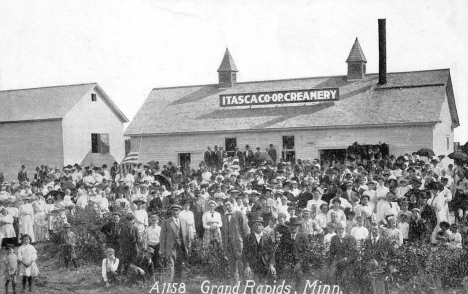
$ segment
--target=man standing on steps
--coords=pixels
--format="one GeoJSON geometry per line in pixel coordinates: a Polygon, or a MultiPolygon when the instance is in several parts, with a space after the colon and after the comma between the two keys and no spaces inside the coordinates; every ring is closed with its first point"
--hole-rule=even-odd
{"type": "Polygon", "coordinates": [[[185,219],[180,219],[179,214],[181,210],[181,206],[175,204],[170,206],[171,216],[162,222],[160,236],[160,255],[166,270],[162,283],[180,283],[182,276],[182,268],[183,262],[187,257],[189,255],[192,241],[189,236],[189,225],[185,219]]]}
{"type": "Polygon", "coordinates": [[[243,247],[243,240],[250,232],[247,217],[240,210],[234,210],[234,198],[226,198],[224,201],[224,205],[226,209],[226,213],[222,217],[222,225],[221,229],[223,248],[226,254],[228,260],[230,276],[233,280],[233,282],[239,281],[239,274],[242,270],[242,264],[241,260],[243,247]]]}

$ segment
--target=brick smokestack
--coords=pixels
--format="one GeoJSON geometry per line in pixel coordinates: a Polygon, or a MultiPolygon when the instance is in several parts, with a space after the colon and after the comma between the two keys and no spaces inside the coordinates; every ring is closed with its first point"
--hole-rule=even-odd
{"type": "Polygon", "coordinates": [[[386,19],[378,19],[378,31],[379,37],[378,35],[379,43],[379,85],[385,85],[387,82],[387,77],[386,44],[386,19]]]}

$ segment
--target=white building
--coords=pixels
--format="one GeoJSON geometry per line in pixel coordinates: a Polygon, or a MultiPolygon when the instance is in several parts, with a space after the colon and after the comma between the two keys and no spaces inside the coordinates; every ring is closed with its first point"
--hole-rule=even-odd
{"type": "MultiPolygon", "coordinates": [[[[156,159],[164,164],[170,161],[180,164],[189,159],[194,167],[203,159],[203,154],[208,146],[223,146],[225,151],[232,151],[236,145],[242,152],[248,144],[252,150],[259,146],[262,152],[272,143],[280,157],[300,159],[329,157],[330,154],[345,154],[345,149],[356,141],[362,145],[374,145],[384,143],[389,145],[389,153],[396,156],[426,148],[433,149],[437,155],[446,155],[453,152],[454,129],[459,123],[449,69],[421,71],[386,73],[386,62],[380,63],[379,74],[366,74],[366,59],[357,39],[347,60],[348,68],[346,75],[252,82],[237,82],[237,69],[227,49],[219,70],[219,82],[214,84],[153,89],[149,96],[125,132],[132,139],[132,148],[139,151],[139,162],[145,163],[156,159]]],[[[384,45],[381,54],[386,55],[384,45]]]]}
{"type": "Polygon", "coordinates": [[[52,167],[61,167],[71,164],[94,165],[99,166],[105,163],[109,165],[116,161],[122,160],[125,154],[123,131],[123,124],[128,120],[101,88],[97,83],[14,90],[0,91],[0,102],[2,106],[0,113],[0,172],[4,173],[6,180],[16,180],[16,175],[22,164],[26,165],[29,178],[32,179],[36,166],[45,165],[52,167]]]}

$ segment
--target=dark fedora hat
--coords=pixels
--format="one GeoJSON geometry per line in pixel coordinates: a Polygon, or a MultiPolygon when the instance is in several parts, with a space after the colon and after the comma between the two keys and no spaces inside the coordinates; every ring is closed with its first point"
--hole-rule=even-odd
{"type": "Polygon", "coordinates": [[[292,226],[301,226],[302,224],[297,217],[291,217],[289,222],[286,222],[287,225],[292,226]]]}

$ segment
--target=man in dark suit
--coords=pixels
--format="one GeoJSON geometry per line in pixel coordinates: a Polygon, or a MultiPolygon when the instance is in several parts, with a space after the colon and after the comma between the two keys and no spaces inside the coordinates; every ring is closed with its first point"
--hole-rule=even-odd
{"type": "Polygon", "coordinates": [[[134,226],[134,222],[135,216],[131,214],[126,215],[126,220],[125,224],[121,227],[120,238],[120,258],[122,266],[121,269],[123,274],[125,275],[131,263],[138,253],[139,242],[140,240],[140,236],[138,228],[134,226]]]}
{"type": "Polygon", "coordinates": [[[18,174],[17,178],[20,184],[23,182],[28,181],[27,173],[26,170],[26,166],[24,165],[21,166],[21,171],[18,172],[18,174]]]}
{"type": "Polygon", "coordinates": [[[121,214],[117,212],[113,212],[111,221],[107,223],[101,228],[101,232],[106,236],[106,247],[114,249],[116,253],[120,252],[120,238],[122,227],[121,223],[120,225],[120,220],[121,214]]]}
{"type": "Polygon", "coordinates": [[[111,176],[112,180],[116,181],[115,180],[115,178],[120,172],[119,165],[116,160],[111,168],[111,176]]]}
{"type": "Polygon", "coordinates": [[[240,151],[239,150],[237,146],[236,145],[234,152],[234,158],[236,158],[237,157],[239,161],[239,166],[241,170],[242,170],[245,164],[244,154],[240,151]]]}
{"type": "Polygon", "coordinates": [[[212,154],[211,148],[212,147],[208,146],[206,151],[204,153],[204,161],[208,169],[209,170],[211,171],[213,155],[212,154]]]}
{"type": "Polygon", "coordinates": [[[354,263],[358,255],[357,242],[355,238],[351,235],[345,233],[346,226],[346,222],[342,221],[337,223],[336,228],[337,235],[336,235],[331,238],[330,249],[331,264],[330,267],[330,274],[333,284],[342,284],[341,281],[342,281],[341,276],[346,268],[354,263]]]}
{"type": "Polygon", "coordinates": [[[246,215],[239,211],[234,209],[234,202],[233,198],[227,198],[223,201],[226,211],[226,212],[222,217],[222,224],[221,231],[223,247],[225,253],[228,260],[230,275],[236,282],[239,280],[239,273],[242,269],[241,259],[242,255],[243,243],[244,238],[250,233],[250,229],[248,225],[248,221],[246,215]]]}
{"type": "Polygon", "coordinates": [[[276,164],[277,154],[276,150],[274,148],[273,144],[270,144],[269,146],[270,148],[268,150],[268,154],[271,158],[273,162],[273,164],[276,164]]]}
{"type": "Polygon", "coordinates": [[[149,203],[148,210],[147,208],[148,212],[155,213],[159,210],[161,210],[166,209],[169,205],[170,202],[168,197],[164,196],[163,196],[161,192],[157,190],[154,199],[152,199],[149,203]]]}
{"type": "Polygon", "coordinates": [[[248,168],[253,160],[254,156],[253,152],[249,149],[249,145],[246,145],[246,151],[244,153],[245,162],[245,166],[248,168]]]}
{"type": "Polygon", "coordinates": [[[290,221],[287,224],[291,233],[282,235],[276,253],[276,262],[279,274],[281,279],[289,278],[294,280],[299,285],[304,273],[308,268],[307,262],[308,258],[307,253],[309,251],[310,243],[307,234],[299,232],[299,228],[303,225],[302,224],[297,217],[291,217],[290,221]]]}
{"type": "Polygon", "coordinates": [[[275,245],[272,240],[271,237],[263,232],[263,218],[257,217],[251,220],[252,226],[252,232],[245,237],[244,242],[244,247],[242,253],[245,271],[244,269],[246,278],[252,275],[256,278],[257,282],[265,282],[269,275],[272,279],[276,276],[275,261],[275,245]]]}
{"type": "MultiPolygon", "coordinates": [[[[389,274],[392,264],[391,264],[395,257],[395,249],[391,242],[388,238],[381,236],[379,227],[376,223],[372,223],[370,238],[365,240],[365,246],[363,254],[365,264],[373,263],[377,262],[378,266],[382,271],[378,273],[372,273],[375,280],[376,293],[385,293],[386,284],[385,277],[389,274]]],[[[361,282],[363,293],[372,293],[372,284],[370,275],[366,276],[362,275],[363,281],[361,282]]],[[[378,268],[373,270],[379,270],[378,268]]]]}
{"type": "Polygon", "coordinates": [[[165,283],[180,283],[182,276],[182,269],[183,262],[189,254],[192,240],[190,239],[189,232],[189,225],[185,219],[180,219],[179,214],[181,210],[181,206],[172,204],[170,208],[172,216],[163,221],[161,226],[160,241],[160,255],[166,268],[166,272],[163,281],[165,283]]]}

